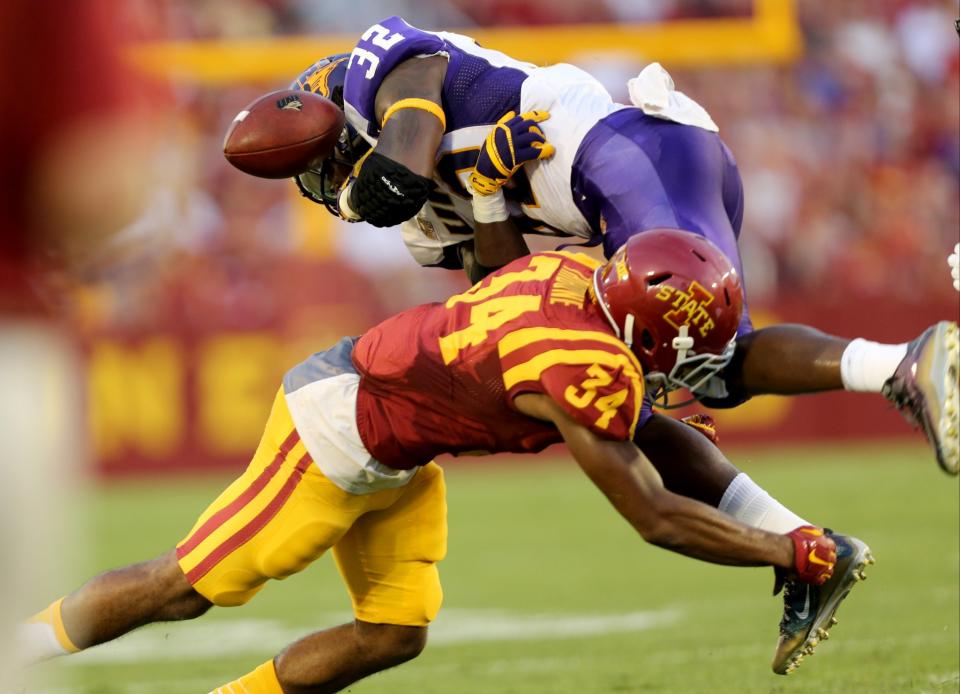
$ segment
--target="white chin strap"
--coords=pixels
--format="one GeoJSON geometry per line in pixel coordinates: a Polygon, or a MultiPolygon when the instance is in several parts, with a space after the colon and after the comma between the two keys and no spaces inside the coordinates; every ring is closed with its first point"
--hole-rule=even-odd
{"type": "Polygon", "coordinates": [[[672,348],[677,351],[676,363],[680,363],[686,359],[688,350],[692,349],[694,345],[694,340],[689,335],[689,329],[687,325],[684,325],[679,328],[678,335],[672,339],[672,348]]]}
{"type": "Polygon", "coordinates": [[[627,313],[625,319],[623,334],[623,340],[628,348],[632,348],[634,324],[635,324],[635,318],[633,314],[627,313]]]}

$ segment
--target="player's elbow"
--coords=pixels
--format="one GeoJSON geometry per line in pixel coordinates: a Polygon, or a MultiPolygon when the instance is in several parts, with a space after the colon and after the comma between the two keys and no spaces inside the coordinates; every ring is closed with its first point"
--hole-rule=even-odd
{"type": "Polygon", "coordinates": [[[674,512],[669,493],[660,493],[651,498],[648,507],[648,512],[635,526],[643,539],[650,544],[663,548],[670,549],[679,545],[679,535],[677,525],[674,521],[674,512]]]}
{"type": "Polygon", "coordinates": [[[670,523],[661,518],[657,518],[638,529],[643,539],[648,543],[661,548],[670,548],[676,545],[673,529],[670,523]]]}

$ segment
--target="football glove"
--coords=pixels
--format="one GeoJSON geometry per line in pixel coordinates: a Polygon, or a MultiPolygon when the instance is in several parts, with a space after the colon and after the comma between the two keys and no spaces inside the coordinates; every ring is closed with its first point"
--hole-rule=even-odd
{"type": "Polygon", "coordinates": [[[948,264],[950,268],[953,285],[956,291],[960,292],[960,243],[956,244],[952,254],[948,255],[948,264]]]}
{"type": "Polygon", "coordinates": [[[794,543],[794,569],[800,581],[817,585],[823,585],[832,575],[837,558],[835,541],[827,535],[823,529],[808,525],[799,527],[786,534],[794,543]]]}
{"type": "Polygon", "coordinates": [[[705,436],[713,445],[718,445],[719,439],[716,423],[712,416],[698,413],[686,416],[679,420],[695,429],[705,436]]]}
{"type": "Polygon", "coordinates": [[[470,177],[470,184],[474,195],[486,196],[495,194],[525,162],[548,158],[554,154],[555,148],[547,142],[543,133],[537,124],[549,118],[549,113],[545,111],[532,111],[519,115],[512,111],[502,116],[487,137],[479,153],[475,168],[470,177]]]}

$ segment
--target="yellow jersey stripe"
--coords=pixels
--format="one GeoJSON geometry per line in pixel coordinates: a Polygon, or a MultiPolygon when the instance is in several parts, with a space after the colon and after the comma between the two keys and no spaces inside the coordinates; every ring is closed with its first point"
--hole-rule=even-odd
{"type": "Polygon", "coordinates": [[[575,252],[563,250],[543,251],[541,255],[557,256],[574,261],[589,268],[592,271],[604,264],[604,261],[598,260],[589,255],[579,252],[575,252]]]}
{"type": "Polygon", "coordinates": [[[519,329],[508,334],[498,342],[499,354],[501,358],[517,350],[539,341],[547,340],[568,341],[593,340],[618,348],[618,352],[627,357],[637,373],[642,373],[642,368],[636,356],[622,341],[611,334],[599,331],[541,327],[533,327],[519,329]]]}
{"type": "Polygon", "coordinates": [[[452,296],[445,304],[445,308],[451,308],[459,303],[473,304],[483,301],[501,292],[513,283],[547,280],[561,267],[561,259],[543,254],[530,256],[529,265],[523,270],[492,275],[488,286],[477,285],[466,292],[452,296]]]}
{"type": "Polygon", "coordinates": [[[592,349],[571,350],[555,349],[540,353],[529,360],[507,370],[503,375],[505,387],[508,390],[519,383],[526,381],[538,381],[542,373],[553,366],[560,365],[599,364],[615,368],[624,367],[624,374],[630,379],[633,393],[633,411],[629,437],[633,437],[640,413],[644,391],[644,385],[638,371],[634,369],[626,354],[615,354],[606,350],[592,349]]]}

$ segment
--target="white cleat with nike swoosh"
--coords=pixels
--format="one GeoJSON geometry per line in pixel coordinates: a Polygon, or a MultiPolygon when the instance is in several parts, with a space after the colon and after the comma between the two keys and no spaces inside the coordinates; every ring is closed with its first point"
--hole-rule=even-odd
{"type": "Polygon", "coordinates": [[[787,675],[795,670],[805,656],[811,655],[819,643],[829,637],[829,629],[838,622],[834,616],[839,606],[856,582],[865,579],[864,568],[875,561],[867,545],[854,537],[827,532],[837,545],[837,560],[833,576],[822,587],[788,579],[784,584],[784,613],[780,623],[780,634],[772,666],[773,671],[777,674],[787,675]]]}

